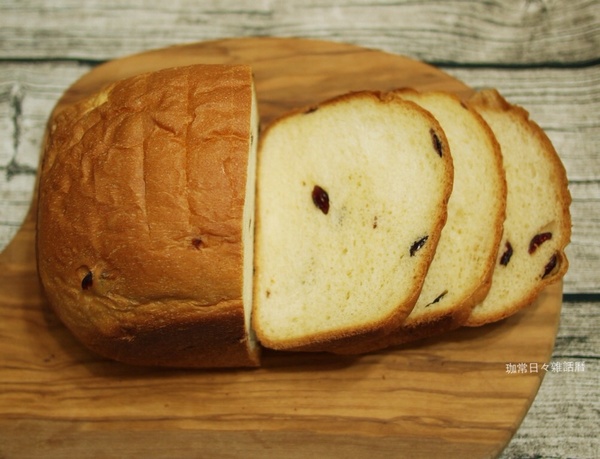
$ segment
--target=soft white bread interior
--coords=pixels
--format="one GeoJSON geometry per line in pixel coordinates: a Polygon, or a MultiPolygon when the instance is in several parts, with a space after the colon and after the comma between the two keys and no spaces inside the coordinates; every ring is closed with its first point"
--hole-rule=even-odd
{"type": "Polygon", "coordinates": [[[250,329],[252,278],[255,171],[258,117],[251,70],[248,66],[197,65],[145,74],[115,83],[93,97],[59,113],[50,127],[39,186],[37,249],[39,276],[51,307],[73,333],[91,349],[107,357],[133,364],[187,367],[256,366],[259,362],[259,348],[250,329]]]}
{"type": "Polygon", "coordinates": [[[443,130],[431,115],[414,104],[388,94],[358,92],[331,99],[318,106],[292,113],[276,121],[263,133],[259,147],[255,257],[255,283],[253,325],[259,340],[265,347],[290,350],[335,350],[337,346],[358,345],[366,338],[385,334],[399,327],[414,307],[446,219],[446,210],[453,183],[453,169],[450,151],[443,130]]]}
{"type": "Polygon", "coordinates": [[[422,290],[415,307],[395,337],[395,345],[458,327],[467,319],[473,306],[481,301],[488,294],[504,223],[506,203],[506,184],[500,148],[494,134],[479,114],[460,101],[459,97],[443,92],[419,92],[409,89],[394,91],[398,96],[416,103],[430,112],[440,123],[446,134],[451,149],[454,167],[454,186],[448,205],[448,217],[422,290]]]}
{"type": "MultiPolygon", "coordinates": [[[[413,102],[427,110],[440,122],[448,140],[454,166],[454,184],[448,205],[448,217],[420,294],[414,308],[400,327],[382,339],[373,340],[368,347],[376,349],[402,344],[460,327],[470,315],[473,306],[485,298],[489,290],[503,227],[506,207],[506,184],[500,148],[493,133],[483,118],[454,95],[436,91],[419,92],[413,89],[404,88],[393,91],[394,95],[413,102]]],[[[362,342],[356,349],[364,351],[368,344],[362,342]]],[[[343,353],[350,353],[354,351],[352,347],[347,347],[343,353]]]]}
{"type": "Polygon", "coordinates": [[[559,280],[567,271],[568,263],[564,250],[570,240],[571,226],[569,207],[571,200],[565,168],[547,136],[523,108],[509,103],[496,90],[488,89],[475,94],[468,102],[487,122],[495,134],[501,147],[507,183],[507,204],[503,238],[501,242],[489,293],[483,301],[475,306],[466,323],[470,327],[500,320],[515,313],[532,302],[544,287],[559,280]]]}
{"type": "Polygon", "coordinates": [[[399,329],[382,338],[374,339],[368,344],[364,340],[359,345],[340,348],[336,352],[348,354],[392,346],[443,333],[461,326],[471,314],[472,307],[483,299],[489,290],[499,244],[502,233],[506,202],[506,185],[500,148],[492,131],[482,118],[454,95],[435,91],[419,92],[413,89],[405,88],[392,91],[395,96],[414,102],[431,113],[440,123],[446,135],[452,154],[454,170],[454,185],[448,204],[448,216],[417,302],[406,320],[399,329]]]}

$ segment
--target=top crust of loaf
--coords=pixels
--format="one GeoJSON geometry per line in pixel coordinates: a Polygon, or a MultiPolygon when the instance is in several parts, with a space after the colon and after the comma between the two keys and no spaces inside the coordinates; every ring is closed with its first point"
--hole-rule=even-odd
{"type": "Polygon", "coordinates": [[[259,148],[257,210],[255,245],[255,284],[253,324],[259,339],[265,347],[290,350],[333,351],[338,347],[360,343],[368,337],[378,336],[399,327],[413,308],[446,219],[446,206],[452,187],[453,172],[451,155],[443,130],[431,115],[414,104],[386,94],[365,91],[344,95],[289,114],[271,124],[262,135],[259,148]],[[326,208],[315,197],[315,189],[327,191],[326,208]]]}
{"type": "Polygon", "coordinates": [[[50,127],[40,180],[37,243],[39,276],[50,304],[69,329],[89,348],[105,356],[132,364],[197,367],[258,365],[258,348],[249,338],[242,299],[243,279],[243,218],[252,127],[253,81],[249,66],[199,65],[147,73],[112,84],[100,93],[59,113],[50,127]]]}
{"type": "Polygon", "coordinates": [[[508,103],[496,90],[491,89],[478,92],[467,103],[480,113],[493,130],[501,146],[507,182],[507,206],[503,237],[499,249],[490,291],[485,299],[475,307],[466,325],[475,326],[500,320],[513,314],[533,302],[542,289],[563,277],[568,268],[568,261],[564,251],[570,240],[571,232],[571,221],[569,209],[571,201],[566,171],[550,140],[541,128],[529,118],[529,113],[521,107],[508,103]]]}

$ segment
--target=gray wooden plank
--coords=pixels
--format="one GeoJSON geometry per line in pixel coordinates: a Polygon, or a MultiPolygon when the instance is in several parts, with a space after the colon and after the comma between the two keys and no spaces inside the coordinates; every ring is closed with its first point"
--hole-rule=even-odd
{"type": "Polygon", "coordinates": [[[600,408],[600,373],[598,369],[600,345],[600,335],[596,332],[600,326],[600,311],[596,302],[570,302],[563,304],[560,324],[552,357],[548,364],[558,364],[556,370],[549,370],[545,375],[539,391],[527,415],[516,434],[502,455],[500,459],[534,458],[600,458],[600,439],[589,427],[597,425],[600,408]],[[570,371],[570,364],[577,365],[577,371],[570,371]]]}
{"type": "Polygon", "coordinates": [[[35,184],[35,175],[39,162],[40,150],[47,120],[55,103],[67,87],[91,67],[71,62],[62,62],[56,63],[4,63],[0,69],[0,251],[8,244],[20,227],[29,209],[35,184]]]}
{"type": "Polygon", "coordinates": [[[537,0],[469,2],[454,0],[418,2],[407,0],[393,0],[338,2],[327,0],[229,0],[196,2],[191,0],[168,2],[157,0],[141,2],[87,1],[83,8],[75,1],[46,2],[42,0],[16,0],[0,3],[3,26],[0,30],[0,56],[6,58],[64,58],[100,60],[171,44],[235,36],[293,36],[342,41],[414,56],[423,60],[440,63],[497,64],[515,65],[550,64],[566,65],[598,60],[600,44],[600,4],[592,0],[549,1],[537,0]]]}
{"type": "Polygon", "coordinates": [[[71,62],[44,62],[40,63],[6,63],[2,65],[0,75],[0,170],[11,175],[22,173],[28,173],[37,167],[40,147],[46,122],[55,103],[62,94],[76,79],[89,70],[90,66],[81,65],[71,62]]]}
{"type": "Polygon", "coordinates": [[[567,248],[567,255],[570,261],[569,272],[565,278],[564,292],[600,292],[600,286],[600,183],[596,182],[589,183],[570,183],[570,190],[574,200],[571,209],[573,225],[572,242],[567,248]]]}
{"type": "Polygon", "coordinates": [[[490,68],[468,69],[447,68],[446,71],[476,89],[491,87],[497,88],[511,102],[522,106],[528,110],[530,117],[544,129],[564,162],[570,181],[585,181],[597,179],[600,175],[600,164],[597,153],[597,147],[600,143],[600,73],[600,65],[576,69],[531,68],[527,69],[498,69],[490,68]]]}

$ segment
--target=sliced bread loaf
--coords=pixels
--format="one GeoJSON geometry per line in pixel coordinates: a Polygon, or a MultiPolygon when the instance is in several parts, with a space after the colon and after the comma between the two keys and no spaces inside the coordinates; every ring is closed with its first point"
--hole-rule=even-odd
{"type": "Polygon", "coordinates": [[[483,300],[488,293],[502,231],[506,205],[506,185],[500,148],[492,131],[484,120],[457,97],[444,92],[419,92],[408,89],[395,91],[398,96],[416,103],[430,112],[440,123],[446,134],[452,154],[454,167],[454,186],[448,205],[448,218],[417,303],[400,330],[391,337],[395,345],[459,327],[467,318],[473,306],[483,300]]]}
{"type": "Polygon", "coordinates": [[[258,116],[251,69],[247,66],[198,65],[148,73],[114,83],[100,93],[59,113],[50,127],[39,185],[37,246],[38,270],[50,306],[80,341],[99,354],[131,364],[189,367],[257,366],[260,351],[250,328],[252,285],[255,165],[258,126],[258,116]]]}
{"type": "Polygon", "coordinates": [[[507,204],[504,231],[497,258],[490,290],[485,299],[474,308],[465,325],[475,326],[500,320],[515,313],[532,302],[543,288],[561,278],[567,270],[568,263],[564,250],[570,240],[571,224],[569,209],[571,200],[565,169],[549,139],[541,128],[529,118],[529,113],[519,106],[510,104],[495,90],[480,91],[468,101],[469,105],[479,112],[493,130],[501,147],[507,183],[507,204]]]}
{"type": "Polygon", "coordinates": [[[434,256],[415,307],[401,327],[385,337],[337,348],[335,352],[348,354],[383,348],[442,333],[460,327],[471,314],[472,307],[483,299],[489,290],[504,221],[506,202],[506,185],[500,148],[492,131],[482,118],[455,96],[444,92],[419,92],[413,89],[403,88],[392,92],[396,96],[416,103],[431,113],[440,123],[446,134],[452,154],[454,169],[454,187],[448,203],[448,216],[434,256]]]}
{"type": "Polygon", "coordinates": [[[453,178],[452,160],[444,132],[434,118],[416,105],[394,96],[371,92],[358,92],[332,99],[318,106],[293,113],[276,121],[263,132],[260,144],[257,177],[257,207],[255,245],[255,271],[253,325],[260,342],[271,349],[330,350],[389,332],[399,327],[414,307],[445,222],[453,178]]]}

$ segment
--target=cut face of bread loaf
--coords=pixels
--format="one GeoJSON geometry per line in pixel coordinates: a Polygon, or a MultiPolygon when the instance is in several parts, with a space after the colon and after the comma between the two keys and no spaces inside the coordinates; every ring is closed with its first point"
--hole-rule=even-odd
{"type": "Polygon", "coordinates": [[[37,242],[38,271],[50,305],[66,325],[89,348],[105,356],[128,363],[186,367],[257,366],[260,355],[250,327],[252,275],[255,168],[258,119],[251,70],[248,66],[198,66],[152,72],[117,82],[99,94],[60,113],[51,125],[40,178],[37,242]]]}
{"type": "Polygon", "coordinates": [[[453,174],[451,156],[443,130],[432,116],[414,104],[392,96],[361,91],[333,99],[315,107],[288,115],[274,122],[263,134],[259,149],[255,255],[254,328],[261,343],[272,349],[327,350],[359,342],[366,337],[387,333],[401,325],[415,304],[445,221],[453,174]]]}
{"type": "Polygon", "coordinates": [[[486,90],[478,93],[469,100],[469,104],[481,114],[495,134],[501,147],[507,183],[507,206],[503,237],[501,242],[489,293],[485,299],[474,308],[466,324],[472,326],[500,320],[513,314],[531,303],[543,288],[561,278],[567,270],[568,264],[564,250],[570,239],[571,225],[569,206],[571,201],[565,169],[547,136],[540,127],[531,120],[525,110],[509,103],[495,90],[486,90]]]}

